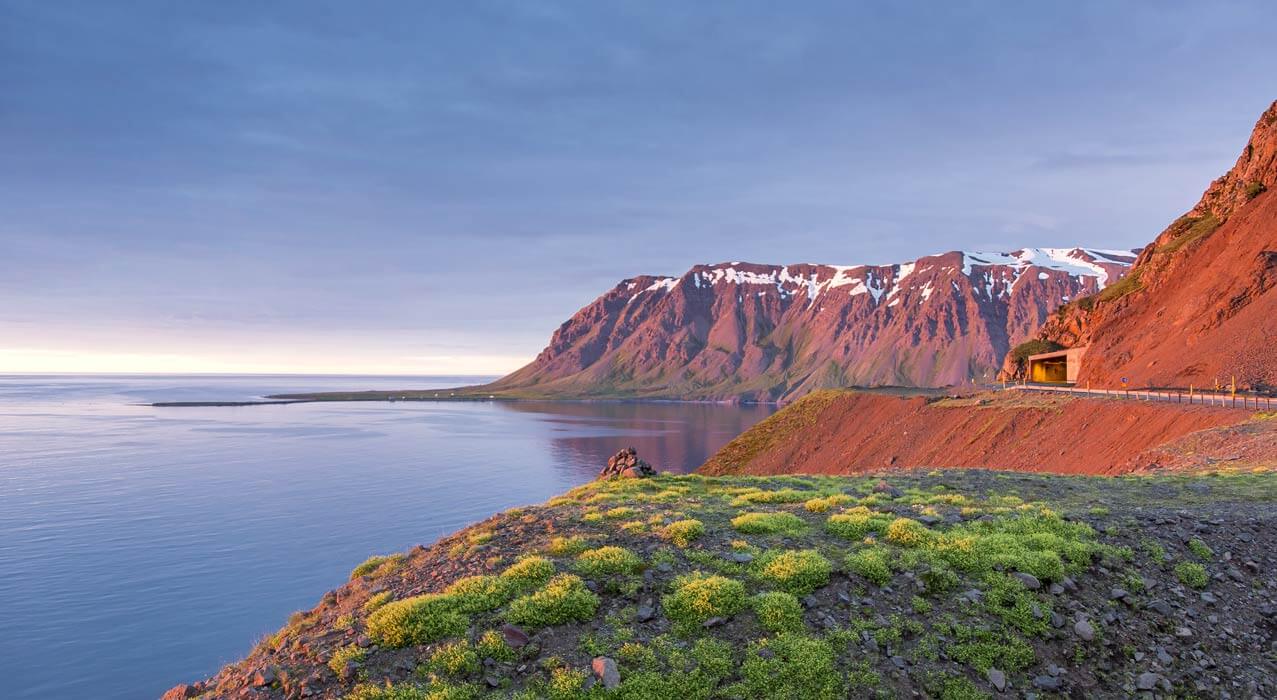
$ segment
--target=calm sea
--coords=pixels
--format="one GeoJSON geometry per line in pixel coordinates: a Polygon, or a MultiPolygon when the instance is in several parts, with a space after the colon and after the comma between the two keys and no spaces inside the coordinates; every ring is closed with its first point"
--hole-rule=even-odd
{"type": "Polygon", "coordinates": [[[203,408],[151,408],[153,401],[246,400],[274,392],[358,389],[441,388],[484,380],[473,377],[133,376],[0,376],[0,698],[149,698],[177,683],[203,678],[249,651],[255,641],[281,626],[291,611],[310,607],[369,554],[405,550],[514,505],[538,502],[592,478],[611,453],[629,444],[663,470],[690,471],[730,438],[770,413],[770,408],[700,404],[528,402],[307,404],[203,408]]]}

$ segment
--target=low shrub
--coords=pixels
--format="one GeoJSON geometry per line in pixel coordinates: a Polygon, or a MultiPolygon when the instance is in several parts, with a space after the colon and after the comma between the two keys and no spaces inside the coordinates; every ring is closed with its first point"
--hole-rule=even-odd
{"type": "Polygon", "coordinates": [[[693,519],[685,519],[671,523],[663,528],[662,537],[669,540],[679,547],[686,547],[704,534],[705,530],[704,524],[699,520],[693,519]]]}
{"type": "Polygon", "coordinates": [[[453,600],[447,596],[436,594],[427,594],[385,604],[369,616],[367,622],[367,632],[374,642],[387,647],[401,647],[425,644],[449,637],[459,636],[465,632],[469,624],[469,618],[455,610],[453,600]]]}
{"type": "Polygon", "coordinates": [[[783,592],[766,592],[754,596],[750,602],[761,626],[771,632],[775,633],[799,631],[804,628],[802,605],[794,595],[783,592]]]}
{"type": "Polygon", "coordinates": [[[534,593],[516,599],[510,603],[506,615],[511,623],[533,627],[543,627],[574,622],[583,622],[592,619],[599,604],[598,596],[588,589],[580,577],[570,574],[559,574],[553,578],[542,588],[534,593]]]}
{"type": "Polygon", "coordinates": [[[429,659],[429,666],[432,671],[441,675],[467,675],[477,672],[480,667],[480,660],[479,656],[469,643],[463,640],[441,646],[434,650],[429,659]]]}
{"type": "Polygon", "coordinates": [[[573,536],[567,537],[557,536],[552,539],[545,551],[554,556],[574,556],[589,548],[589,542],[586,537],[578,536],[573,536]]]}
{"type": "Polygon", "coordinates": [[[390,591],[384,591],[370,597],[362,606],[362,611],[366,614],[370,614],[386,604],[393,599],[393,593],[390,591]]]}
{"type": "Polygon", "coordinates": [[[741,506],[753,504],[793,503],[806,501],[811,497],[812,492],[787,488],[775,490],[762,490],[762,489],[747,491],[736,496],[731,502],[732,506],[741,506]]]}
{"type": "Polygon", "coordinates": [[[628,549],[617,546],[606,546],[596,549],[586,551],[578,555],[575,567],[576,571],[583,575],[595,578],[605,576],[637,573],[643,566],[643,559],[628,549]]]}
{"type": "Polygon", "coordinates": [[[921,523],[913,519],[900,517],[894,520],[888,525],[885,535],[887,540],[892,543],[907,548],[921,546],[931,541],[934,533],[921,523]]]}
{"type": "Polygon", "coordinates": [[[773,638],[761,640],[751,645],[740,668],[741,681],[736,688],[729,689],[728,697],[746,697],[758,700],[791,700],[798,697],[807,700],[832,700],[846,696],[841,676],[836,666],[834,649],[828,642],[793,633],[784,633],[773,638]]]}
{"type": "Polygon", "coordinates": [[[746,601],[745,587],[740,581],[721,576],[696,573],[675,579],[672,592],[663,597],[662,601],[666,614],[672,622],[685,628],[698,625],[713,617],[726,617],[737,614],[744,608],[746,601]]]}
{"type": "Polygon", "coordinates": [[[381,577],[398,569],[406,559],[405,554],[393,554],[391,555],[375,555],[367,559],[352,570],[350,576],[351,580],[364,576],[369,576],[375,578],[381,577]]]}
{"type": "Polygon", "coordinates": [[[791,513],[781,512],[769,513],[756,512],[743,514],[732,519],[731,524],[738,531],[749,534],[775,534],[780,533],[793,534],[802,530],[805,526],[803,519],[791,513]]]}
{"type": "Polygon", "coordinates": [[[1187,546],[1194,556],[1201,560],[1208,561],[1213,557],[1214,552],[1205,542],[1200,539],[1194,538],[1188,542],[1187,546]]]}
{"type": "Polygon", "coordinates": [[[495,630],[487,630],[475,644],[475,651],[481,659],[490,658],[494,660],[504,662],[513,661],[516,657],[515,650],[506,641],[502,633],[495,630]]]}
{"type": "Polygon", "coordinates": [[[520,591],[527,591],[542,585],[554,575],[555,569],[554,564],[548,559],[537,556],[531,556],[522,559],[509,567],[500,574],[500,579],[520,591]]]}
{"type": "Polygon", "coordinates": [[[829,516],[826,522],[826,529],[833,534],[849,539],[856,540],[862,539],[871,533],[881,533],[886,531],[887,527],[891,522],[891,516],[875,512],[864,506],[858,506],[845,512],[829,516]]]}
{"type": "Polygon", "coordinates": [[[1181,562],[1174,567],[1174,572],[1180,582],[1193,588],[1203,588],[1209,583],[1209,579],[1206,569],[1200,564],[1192,562],[1181,562]]]}
{"type": "Polygon", "coordinates": [[[358,665],[365,657],[365,650],[356,645],[352,644],[339,648],[331,654],[328,665],[335,675],[342,676],[348,664],[354,664],[358,665]]]}
{"type": "Polygon", "coordinates": [[[754,562],[755,575],[760,580],[774,585],[791,593],[801,595],[809,593],[827,584],[833,567],[829,561],[815,550],[768,551],[754,562]]]}
{"type": "Polygon", "coordinates": [[[880,586],[884,585],[892,579],[892,572],[889,565],[887,553],[879,548],[869,548],[852,553],[847,557],[846,564],[847,570],[864,578],[880,586]]]}
{"type": "Polygon", "coordinates": [[[1049,340],[1039,339],[1035,338],[1024,342],[1018,345],[1011,351],[1010,356],[1016,364],[1022,364],[1032,355],[1053,352],[1064,349],[1064,346],[1049,340]]]}

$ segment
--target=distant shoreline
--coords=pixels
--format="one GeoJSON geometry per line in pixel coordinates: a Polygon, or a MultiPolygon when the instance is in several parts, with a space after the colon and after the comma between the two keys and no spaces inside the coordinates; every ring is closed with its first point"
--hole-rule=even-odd
{"type": "MultiPolygon", "coordinates": [[[[689,403],[752,405],[779,405],[779,401],[769,401],[722,399],[685,399],[656,396],[544,396],[486,392],[480,387],[458,387],[449,389],[427,390],[381,390],[297,393],[267,395],[260,400],[238,401],[175,401],[150,403],[151,407],[232,407],[332,402],[386,402],[513,401],[593,402],[689,403]]],[[[953,387],[931,388],[891,386],[874,387],[844,387],[847,391],[904,396],[942,396],[951,392],[953,387]]]]}

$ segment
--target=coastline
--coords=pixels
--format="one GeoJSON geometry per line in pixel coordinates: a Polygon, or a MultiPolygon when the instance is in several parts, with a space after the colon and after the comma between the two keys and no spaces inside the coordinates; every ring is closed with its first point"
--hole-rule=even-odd
{"type": "MultiPolygon", "coordinates": [[[[486,401],[521,402],[543,401],[561,403],[652,403],[730,405],[762,405],[775,406],[786,405],[794,401],[744,399],[729,397],[714,399],[693,399],[657,394],[648,396],[622,395],[587,396],[572,394],[539,394],[520,392],[489,392],[480,387],[457,387],[446,389],[405,390],[370,390],[268,394],[260,400],[240,401],[173,401],[144,404],[154,407],[205,407],[271,405],[302,403],[345,402],[417,402],[486,401]]],[[[837,387],[842,391],[908,397],[916,396],[940,397],[969,392],[970,387],[910,387],[894,386],[863,386],[837,387]]]]}

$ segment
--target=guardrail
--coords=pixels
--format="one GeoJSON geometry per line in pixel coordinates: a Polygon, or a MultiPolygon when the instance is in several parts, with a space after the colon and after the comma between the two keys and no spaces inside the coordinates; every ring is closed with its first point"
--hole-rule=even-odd
{"type": "Polygon", "coordinates": [[[1004,385],[1005,390],[1015,390],[1065,393],[1126,400],[1140,400],[1271,411],[1277,408],[1277,398],[1243,393],[1202,392],[1194,389],[1186,390],[1151,389],[1100,389],[1066,386],[1058,386],[1028,383],[1004,385]]]}

